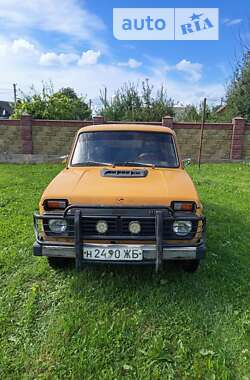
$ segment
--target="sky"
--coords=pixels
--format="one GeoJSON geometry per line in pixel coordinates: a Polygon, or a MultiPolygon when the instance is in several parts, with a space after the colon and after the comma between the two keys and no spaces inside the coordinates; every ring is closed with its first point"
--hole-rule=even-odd
{"type": "Polygon", "coordinates": [[[198,104],[204,96],[211,104],[218,104],[225,95],[226,85],[231,78],[236,62],[241,57],[243,43],[250,45],[250,13],[248,1],[219,0],[170,1],[158,0],[151,1],[113,0],[109,1],[89,0],[0,0],[0,100],[13,100],[13,83],[17,83],[18,95],[29,92],[32,85],[39,91],[43,82],[52,82],[55,90],[69,86],[74,88],[79,95],[86,96],[96,104],[101,89],[107,87],[108,97],[111,98],[117,88],[127,81],[139,82],[148,77],[155,90],[163,84],[166,88],[168,96],[174,99],[177,104],[198,104]],[[220,35],[218,41],[118,41],[113,34],[113,8],[128,8],[126,7],[161,8],[219,8],[219,23],[220,35]]]}

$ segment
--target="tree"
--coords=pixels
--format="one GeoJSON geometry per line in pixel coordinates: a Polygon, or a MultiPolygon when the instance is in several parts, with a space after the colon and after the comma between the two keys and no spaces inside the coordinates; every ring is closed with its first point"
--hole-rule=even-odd
{"type": "MultiPolygon", "coordinates": [[[[202,119],[203,109],[203,103],[201,103],[201,104],[197,106],[193,105],[188,105],[183,108],[183,110],[176,112],[175,116],[175,120],[178,122],[192,122],[201,123],[202,119]]],[[[207,122],[222,122],[220,123],[227,122],[231,122],[232,118],[231,112],[228,111],[228,110],[221,114],[219,114],[216,112],[220,107],[221,106],[208,105],[207,103],[206,107],[205,120],[207,122]]]]}
{"type": "Polygon", "coordinates": [[[233,78],[227,90],[227,104],[231,114],[231,117],[240,116],[245,118],[250,122],[250,101],[249,103],[250,95],[250,50],[246,50],[241,61],[237,66],[233,78]]]}
{"type": "Polygon", "coordinates": [[[153,96],[153,86],[149,84],[149,80],[142,81],[141,86],[132,82],[124,83],[115,93],[111,100],[108,100],[106,96],[106,89],[104,92],[100,91],[100,99],[102,106],[101,113],[107,120],[130,121],[161,121],[162,117],[166,115],[173,115],[173,100],[167,97],[167,93],[163,86],[157,91],[155,96],[153,96]]]}
{"type": "MultiPolygon", "coordinates": [[[[211,122],[231,122],[232,118],[238,116],[244,117],[246,120],[250,121],[250,51],[249,47],[245,46],[242,58],[236,66],[232,79],[227,88],[226,95],[226,105],[225,109],[223,113],[217,113],[218,109],[218,106],[207,106],[206,115],[206,121],[211,122]]],[[[195,121],[200,122],[202,113],[200,108],[191,105],[186,107],[185,111],[179,116],[178,121],[195,121]]]]}
{"type": "Polygon", "coordinates": [[[59,93],[63,94],[69,98],[74,100],[78,98],[78,97],[74,89],[70,87],[66,87],[61,89],[60,88],[59,93]]]}
{"type": "Polygon", "coordinates": [[[201,121],[200,109],[193,105],[186,105],[181,112],[177,113],[175,119],[176,121],[193,122],[197,122],[201,121]]]}
{"type": "Polygon", "coordinates": [[[27,113],[34,118],[41,119],[76,120],[83,120],[91,117],[91,110],[85,101],[85,99],[76,95],[75,91],[71,88],[64,88],[56,92],[53,91],[53,87],[51,85],[43,84],[42,92],[37,94],[33,86],[31,89],[31,95],[25,95],[24,93],[22,99],[19,99],[15,107],[12,117],[15,119],[20,118],[23,113],[27,113]]]}

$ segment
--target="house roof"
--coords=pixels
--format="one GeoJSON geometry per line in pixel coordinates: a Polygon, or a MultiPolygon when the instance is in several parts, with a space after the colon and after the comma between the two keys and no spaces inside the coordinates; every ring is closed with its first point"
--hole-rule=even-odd
{"type": "Polygon", "coordinates": [[[226,110],[228,106],[229,105],[225,104],[221,106],[215,111],[217,114],[223,113],[225,110],[226,112],[226,110]]]}

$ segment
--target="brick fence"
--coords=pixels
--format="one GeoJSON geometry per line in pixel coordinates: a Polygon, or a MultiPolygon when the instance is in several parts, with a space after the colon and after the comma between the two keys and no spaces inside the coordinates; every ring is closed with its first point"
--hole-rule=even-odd
{"type": "MultiPolygon", "coordinates": [[[[99,116],[93,118],[93,121],[74,121],[42,120],[32,119],[29,115],[25,115],[19,120],[0,119],[0,162],[39,162],[57,159],[61,156],[66,155],[69,151],[76,133],[79,128],[89,125],[105,123],[103,117],[99,116]]],[[[202,157],[203,162],[215,161],[250,160],[250,125],[241,117],[232,119],[232,123],[205,123],[202,157]]],[[[162,119],[162,123],[158,122],[148,123],[135,123],[138,124],[146,124],[163,125],[172,128],[176,133],[178,142],[180,146],[182,157],[189,157],[196,161],[198,155],[200,134],[200,123],[175,123],[172,117],[167,116],[162,119]]],[[[113,124],[116,122],[108,122],[105,124],[113,124]]]]}

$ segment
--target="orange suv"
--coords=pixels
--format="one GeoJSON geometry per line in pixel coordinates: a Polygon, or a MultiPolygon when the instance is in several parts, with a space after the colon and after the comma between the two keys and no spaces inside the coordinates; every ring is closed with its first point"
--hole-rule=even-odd
{"type": "Polygon", "coordinates": [[[186,271],[194,272],[205,254],[205,219],[202,206],[193,182],[185,170],[178,148],[174,131],[163,126],[123,124],[89,126],[82,128],[78,132],[65,169],[54,178],[42,195],[39,206],[40,212],[34,215],[36,241],[33,247],[34,256],[47,256],[51,266],[60,267],[66,264],[70,259],[74,258],[77,271],[87,263],[153,264],[158,272],[167,260],[177,260],[186,271]]]}

